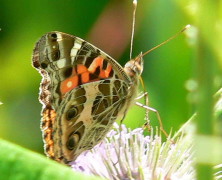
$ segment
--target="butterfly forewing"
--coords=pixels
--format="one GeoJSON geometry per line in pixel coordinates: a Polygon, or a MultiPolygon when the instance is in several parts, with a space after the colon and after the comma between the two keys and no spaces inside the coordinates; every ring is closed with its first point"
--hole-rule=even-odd
{"type": "Polygon", "coordinates": [[[80,153],[93,147],[101,140],[110,129],[114,121],[118,118],[122,118],[125,114],[133,93],[128,93],[132,85],[130,77],[126,74],[121,66],[114,60],[106,54],[91,44],[77,37],[58,32],[52,32],[45,35],[37,42],[33,55],[33,66],[42,74],[43,78],[41,85],[40,101],[43,103],[42,120],[42,128],[45,145],[45,150],[48,156],[64,163],[74,160],[80,153]]]}

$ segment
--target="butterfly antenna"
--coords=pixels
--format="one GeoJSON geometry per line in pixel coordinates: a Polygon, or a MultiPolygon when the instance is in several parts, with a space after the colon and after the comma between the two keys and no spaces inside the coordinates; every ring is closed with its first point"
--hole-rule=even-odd
{"type": "Polygon", "coordinates": [[[133,45],[134,38],[135,24],[135,20],[137,5],[137,0],[133,0],[133,7],[134,5],[133,14],[132,29],[131,37],[130,48],[130,59],[132,59],[132,55],[133,45]]]}
{"type": "Polygon", "coordinates": [[[178,36],[179,35],[189,28],[190,28],[190,25],[186,25],[184,28],[174,35],[172,36],[168,39],[158,45],[154,47],[142,54],[137,57],[138,58],[140,58],[144,56],[154,50],[167,43],[178,36]]]}

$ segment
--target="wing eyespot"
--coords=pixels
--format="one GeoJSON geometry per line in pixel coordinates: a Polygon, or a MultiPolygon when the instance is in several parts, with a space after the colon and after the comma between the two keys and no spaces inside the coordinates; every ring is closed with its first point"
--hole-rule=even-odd
{"type": "Polygon", "coordinates": [[[67,112],[66,115],[66,119],[69,120],[73,119],[74,118],[78,115],[78,108],[76,106],[72,106],[67,112]]]}
{"type": "Polygon", "coordinates": [[[74,133],[72,133],[69,138],[66,145],[69,150],[73,150],[78,142],[79,142],[80,138],[80,135],[77,133],[72,134],[74,133]]]}

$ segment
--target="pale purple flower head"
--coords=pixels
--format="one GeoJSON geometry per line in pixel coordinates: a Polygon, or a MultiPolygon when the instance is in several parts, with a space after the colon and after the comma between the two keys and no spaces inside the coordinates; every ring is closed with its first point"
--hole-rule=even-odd
{"type": "Polygon", "coordinates": [[[117,124],[114,124],[114,129],[110,131],[105,139],[91,150],[83,153],[73,162],[70,164],[74,170],[103,177],[109,179],[118,180],[138,180],[161,179],[181,179],[188,180],[195,179],[194,169],[192,165],[193,161],[193,152],[192,154],[191,144],[188,139],[182,136],[173,144],[171,140],[167,140],[166,142],[162,142],[161,138],[158,134],[154,135],[152,130],[150,136],[145,136],[142,128],[138,128],[133,130],[127,129],[123,124],[120,129],[117,124]]]}

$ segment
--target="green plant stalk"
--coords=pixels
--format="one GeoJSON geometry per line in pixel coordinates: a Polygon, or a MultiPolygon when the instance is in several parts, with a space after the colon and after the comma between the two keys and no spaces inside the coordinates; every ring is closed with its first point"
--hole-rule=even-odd
{"type": "MultiPolygon", "coordinates": [[[[213,93],[212,84],[213,80],[212,69],[212,61],[210,61],[211,54],[209,51],[209,49],[203,40],[201,36],[202,35],[199,35],[198,46],[198,59],[197,63],[198,81],[199,87],[197,93],[198,98],[197,109],[198,115],[196,119],[197,129],[197,137],[200,135],[212,135],[213,133],[213,118],[212,114],[213,108],[213,99],[212,101],[213,93]]],[[[212,166],[209,164],[205,164],[201,162],[200,162],[197,157],[197,179],[209,179],[207,180],[213,179],[213,175],[212,166]]],[[[203,146],[202,148],[198,147],[196,153],[199,154],[198,150],[204,151],[206,150],[203,146]]],[[[197,142],[197,147],[198,145],[199,139],[195,138],[197,142]]],[[[209,155],[213,152],[208,152],[208,156],[209,155]]],[[[206,144],[207,146],[207,141],[206,144]]]]}
{"type": "Polygon", "coordinates": [[[213,116],[213,73],[213,69],[215,61],[214,56],[210,48],[211,48],[209,40],[209,36],[214,36],[214,32],[215,21],[214,14],[216,9],[214,8],[216,7],[213,1],[199,0],[198,15],[197,13],[198,19],[198,27],[199,31],[198,35],[197,54],[197,79],[199,87],[197,93],[198,98],[197,105],[197,113],[198,115],[196,119],[197,133],[195,139],[197,162],[196,166],[197,170],[197,179],[201,179],[201,180],[205,179],[209,180],[213,179],[213,170],[212,165],[202,161],[198,155],[203,154],[210,157],[213,152],[213,147],[207,147],[208,142],[200,142],[198,137],[213,136],[214,132],[213,131],[213,125],[214,121],[213,116]]]}
{"type": "Polygon", "coordinates": [[[198,48],[198,61],[197,63],[198,81],[199,86],[198,91],[198,108],[197,129],[197,133],[199,134],[212,135],[213,133],[213,104],[213,93],[214,95],[213,88],[213,62],[214,60],[212,58],[213,56],[210,51],[208,47],[202,39],[203,38],[199,37],[198,48]]]}

